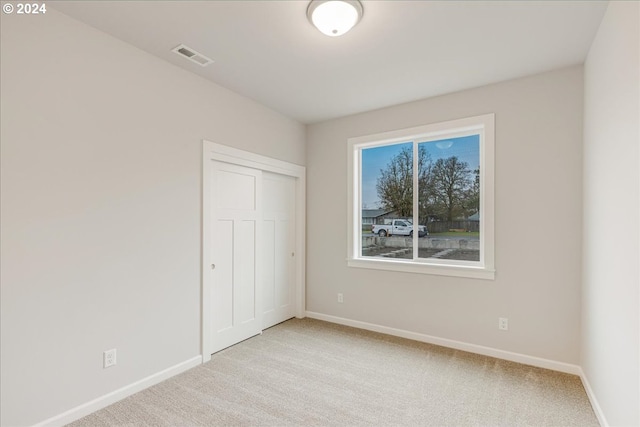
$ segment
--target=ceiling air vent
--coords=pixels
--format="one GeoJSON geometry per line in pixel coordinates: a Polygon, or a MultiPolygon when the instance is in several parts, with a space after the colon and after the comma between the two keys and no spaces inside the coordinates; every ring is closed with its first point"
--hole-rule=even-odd
{"type": "Polygon", "coordinates": [[[198,52],[193,49],[182,44],[171,50],[181,56],[203,67],[208,65],[214,62],[213,60],[205,56],[198,52]]]}

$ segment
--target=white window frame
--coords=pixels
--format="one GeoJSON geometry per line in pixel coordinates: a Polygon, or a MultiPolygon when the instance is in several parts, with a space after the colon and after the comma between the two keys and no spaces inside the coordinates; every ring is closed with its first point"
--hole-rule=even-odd
{"type": "MultiPolygon", "coordinates": [[[[462,277],[493,280],[495,276],[494,247],[495,242],[494,229],[494,168],[495,146],[495,114],[486,114],[477,116],[353,138],[348,138],[348,250],[347,263],[349,267],[462,277]],[[386,259],[374,257],[362,257],[361,250],[362,243],[361,192],[360,178],[362,169],[361,156],[362,149],[404,142],[414,142],[414,170],[416,170],[418,144],[426,141],[479,134],[480,149],[480,262],[434,259],[386,259]]],[[[414,218],[418,216],[418,192],[414,190],[413,211],[414,218]]],[[[413,240],[413,253],[417,252],[418,238],[413,240]]],[[[414,188],[417,188],[418,176],[414,174],[414,188]]]]}

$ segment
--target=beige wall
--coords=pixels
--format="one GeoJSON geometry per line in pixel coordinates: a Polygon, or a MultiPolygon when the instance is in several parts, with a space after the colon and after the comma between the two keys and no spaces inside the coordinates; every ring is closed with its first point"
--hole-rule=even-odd
{"type": "Polygon", "coordinates": [[[298,164],[305,164],[305,126],[49,9],[45,16],[31,17],[2,14],[1,51],[2,104],[1,129],[2,264],[1,275],[1,425],[9,426],[34,424],[200,354],[201,158],[203,138],[298,164]],[[118,348],[118,365],[102,370],[102,350],[118,348]]]}
{"type": "Polygon", "coordinates": [[[313,312],[355,320],[572,364],[579,363],[582,178],[582,67],[566,69],[343,118],[309,126],[307,151],[308,207],[307,309],[313,312]],[[496,281],[490,281],[359,269],[346,267],[347,192],[347,138],[476,115],[496,113],[496,217],[496,281]],[[509,332],[497,330],[498,317],[509,317],[509,332]],[[344,293],[344,304],[337,303],[337,292],[344,293]]]}
{"type": "Polygon", "coordinates": [[[640,249],[640,149],[640,4],[636,2],[611,2],[589,53],[585,66],[584,189],[584,240],[582,322],[582,367],[600,407],[600,414],[610,426],[640,426],[640,300],[640,249]]]}

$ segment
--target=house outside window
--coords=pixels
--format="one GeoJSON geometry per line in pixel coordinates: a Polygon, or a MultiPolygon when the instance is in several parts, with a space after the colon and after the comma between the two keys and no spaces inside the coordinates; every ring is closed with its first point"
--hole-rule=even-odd
{"type": "Polygon", "coordinates": [[[362,208],[362,224],[383,224],[387,218],[397,218],[397,215],[394,211],[386,209],[370,209],[362,208]]]}
{"type": "Polygon", "coordinates": [[[350,192],[348,265],[354,267],[380,269],[488,279],[494,279],[494,114],[473,117],[349,139],[349,186],[350,192]]]}

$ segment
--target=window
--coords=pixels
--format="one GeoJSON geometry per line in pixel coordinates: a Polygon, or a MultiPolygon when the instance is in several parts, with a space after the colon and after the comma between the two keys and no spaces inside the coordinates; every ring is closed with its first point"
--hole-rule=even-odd
{"type": "Polygon", "coordinates": [[[353,138],[349,139],[349,248],[348,265],[357,267],[489,279],[494,279],[494,114],[479,116],[384,133],[353,138]],[[373,208],[385,212],[383,221],[371,221],[371,215],[373,208]]]}

